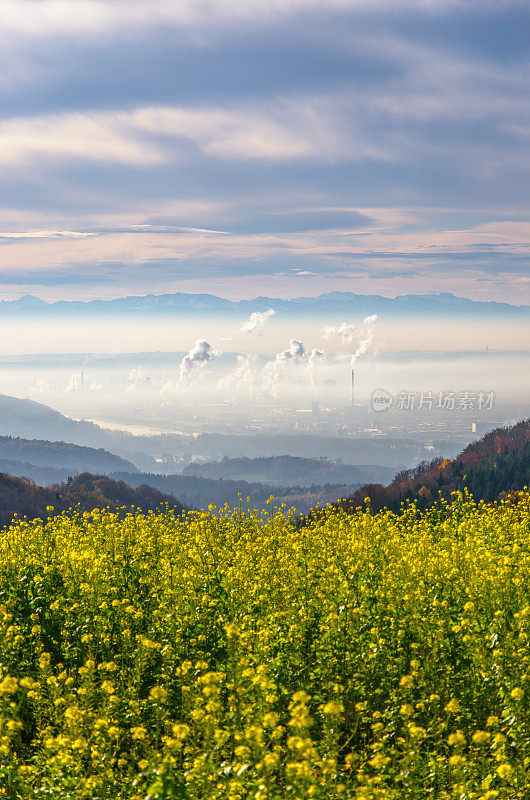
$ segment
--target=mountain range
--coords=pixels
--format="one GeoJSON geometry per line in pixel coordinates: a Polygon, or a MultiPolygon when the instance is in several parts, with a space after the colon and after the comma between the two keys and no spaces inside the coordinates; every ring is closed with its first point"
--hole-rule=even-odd
{"type": "Polygon", "coordinates": [[[246,300],[233,301],[210,294],[177,293],[156,295],[134,296],[107,300],[47,302],[31,295],[26,295],[18,299],[0,302],[0,315],[11,314],[44,314],[48,315],[79,314],[129,314],[134,313],[157,314],[198,314],[235,315],[242,316],[272,308],[278,312],[299,315],[314,314],[351,313],[362,314],[383,313],[390,316],[435,314],[442,316],[476,315],[480,316],[501,315],[530,316],[530,306],[514,305],[492,301],[481,301],[458,297],[450,293],[408,294],[390,298],[378,295],[363,295],[350,292],[333,291],[314,297],[299,297],[291,299],[262,297],[246,300]]]}

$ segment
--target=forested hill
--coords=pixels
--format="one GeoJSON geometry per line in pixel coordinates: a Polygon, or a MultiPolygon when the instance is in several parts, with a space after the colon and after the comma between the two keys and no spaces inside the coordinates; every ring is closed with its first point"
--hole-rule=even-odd
{"type": "Polygon", "coordinates": [[[88,472],[99,474],[105,474],[115,471],[137,472],[136,467],[130,462],[102,448],[95,448],[73,444],[62,441],[51,441],[39,439],[29,439],[10,436],[0,436],[0,470],[11,473],[11,468],[3,466],[3,462],[14,462],[41,467],[51,467],[55,469],[69,470],[73,473],[88,472]]]}
{"type": "Polygon", "coordinates": [[[106,507],[117,508],[140,508],[145,512],[163,507],[166,503],[179,514],[185,509],[176,499],[147,486],[141,486],[135,489],[120,481],[114,481],[105,476],[96,476],[86,473],[77,476],[69,482],[43,488],[27,480],[0,473],[0,526],[9,524],[16,513],[19,517],[40,518],[72,508],[79,507],[84,510],[106,507]]]}
{"type": "Polygon", "coordinates": [[[325,458],[303,458],[289,455],[273,456],[272,457],[252,458],[245,457],[233,458],[226,457],[216,462],[193,463],[184,468],[183,475],[214,479],[259,482],[274,486],[312,486],[329,484],[358,485],[375,480],[388,480],[392,478],[396,470],[389,467],[374,465],[359,465],[345,464],[340,461],[335,463],[325,458]]]}
{"type": "Polygon", "coordinates": [[[390,485],[368,484],[359,489],[349,498],[337,504],[351,511],[365,503],[366,498],[370,498],[371,507],[375,512],[385,507],[398,512],[403,502],[414,500],[422,510],[433,504],[440,496],[449,497],[451,492],[467,488],[477,500],[496,501],[512,491],[522,489],[530,484],[530,420],[525,420],[512,427],[499,428],[489,433],[480,440],[471,444],[455,459],[436,459],[430,463],[422,462],[415,468],[398,473],[390,485]]]}

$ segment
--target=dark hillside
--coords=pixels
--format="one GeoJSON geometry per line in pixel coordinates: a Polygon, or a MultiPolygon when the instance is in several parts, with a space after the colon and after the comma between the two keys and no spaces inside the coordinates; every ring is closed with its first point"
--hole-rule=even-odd
{"type": "Polygon", "coordinates": [[[194,463],[188,465],[182,473],[187,476],[192,475],[207,478],[229,480],[243,480],[264,483],[275,486],[309,486],[323,485],[327,483],[349,485],[361,484],[373,480],[390,480],[396,471],[390,467],[365,465],[353,465],[340,462],[335,463],[326,458],[305,458],[288,455],[260,458],[225,458],[216,462],[194,463]]]}
{"type": "Polygon", "coordinates": [[[76,472],[109,473],[115,471],[137,472],[136,467],[130,462],[104,449],[78,445],[61,441],[51,441],[39,439],[29,439],[10,436],[0,436],[0,466],[2,461],[11,460],[23,462],[37,466],[43,466],[69,470],[76,472]]]}
{"type": "Polygon", "coordinates": [[[487,434],[480,440],[471,444],[455,459],[436,459],[428,463],[423,461],[415,468],[399,472],[390,485],[369,484],[362,487],[339,505],[349,510],[357,509],[369,497],[372,510],[377,511],[385,507],[397,512],[405,501],[415,501],[421,509],[429,508],[440,496],[449,497],[452,492],[466,488],[474,495],[475,499],[491,502],[502,498],[503,494],[529,486],[530,480],[530,420],[525,420],[512,427],[499,428],[487,434]]]}
{"type": "Polygon", "coordinates": [[[154,510],[166,504],[177,513],[184,511],[184,506],[172,497],[165,495],[150,487],[142,486],[135,489],[120,481],[114,481],[104,476],[96,476],[85,473],[67,482],[44,488],[24,479],[0,473],[0,526],[10,523],[16,513],[17,517],[42,518],[75,507],[79,507],[84,510],[91,510],[95,508],[108,507],[115,509],[123,507],[132,508],[140,508],[144,511],[154,510]]]}

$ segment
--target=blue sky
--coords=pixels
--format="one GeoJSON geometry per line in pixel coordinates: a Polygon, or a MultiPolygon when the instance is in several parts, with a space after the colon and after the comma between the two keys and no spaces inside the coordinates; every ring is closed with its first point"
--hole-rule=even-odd
{"type": "Polygon", "coordinates": [[[173,291],[210,292],[229,297],[310,295],[337,289],[389,295],[447,290],[464,296],[530,304],[529,144],[530,140],[530,5],[512,0],[267,0],[2,0],[0,15],[0,294],[7,299],[28,292],[47,298],[104,297],[173,291]]]}

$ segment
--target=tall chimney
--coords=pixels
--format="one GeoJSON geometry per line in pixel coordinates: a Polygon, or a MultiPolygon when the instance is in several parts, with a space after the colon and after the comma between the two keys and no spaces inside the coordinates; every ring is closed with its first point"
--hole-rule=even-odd
{"type": "Polygon", "coordinates": [[[354,371],[352,368],[351,373],[351,403],[353,407],[355,404],[355,378],[354,371]]]}

